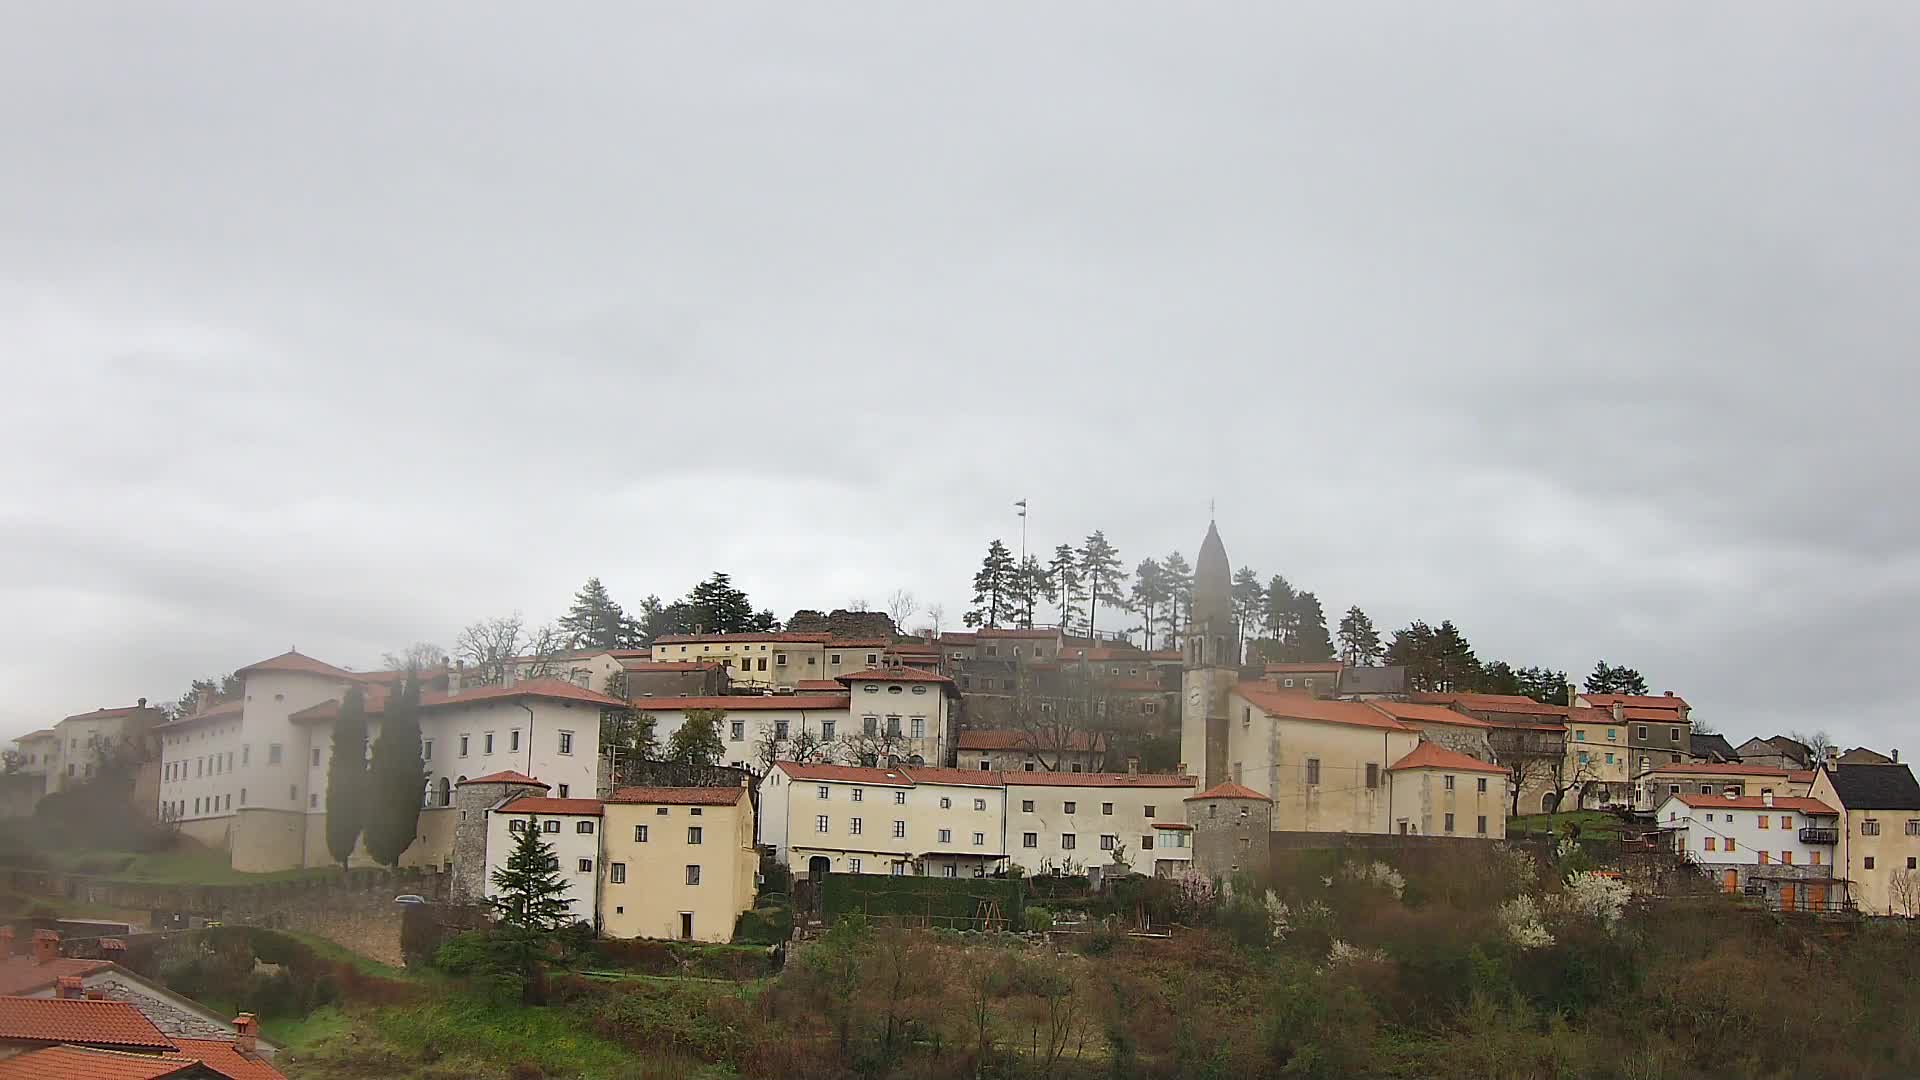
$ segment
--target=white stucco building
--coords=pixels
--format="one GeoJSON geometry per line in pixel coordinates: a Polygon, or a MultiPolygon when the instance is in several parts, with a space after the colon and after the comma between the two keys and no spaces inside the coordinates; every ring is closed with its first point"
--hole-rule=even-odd
{"type": "Polygon", "coordinates": [[[490,810],[486,847],[485,894],[489,899],[498,895],[493,872],[507,864],[523,829],[534,828],[554,852],[552,864],[567,885],[566,896],[575,920],[597,925],[601,868],[603,804],[597,799],[523,796],[490,810]]]}
{"type": "Polygon", "coordinates": [[[774,846],[776,859],[800,878],[827,872],[961,877],[991,874],[1006,858],[1004,839],[1007,793],[999,773],[911,766],[888,768],[778,762],[761,785],[761,843],[774,846]]]}
{"type": "Polygon", "coordinates": [[[1134,873],[1168,873],[1193,859],[1184,800],[1198,790],[1195,777],[1149,774],[1014,772],[1004,773],[1008,801],[1007,848],[1011,861],[1031,875],[1053,872],[1078,873],[1091,866],[1113,866],[1115,851],[1120,848],[1134,873]]]}
{"type": "Polygon", "coordinates": [[[649,699],[634,704],[655,719],[655,735],[663,745],[685,722],[688,711],[719,711],[724,763],[763,768],[770,763],[762,756],[769,736],[783,749],[805,731],[825,746],[832,761],[884,767],[889,756],[904,765],[939,766],[953,745],[953,712],[959,693],[950,677],[912,668],[869,669],[836,678],[837,691],[810,684],[791,693],[649,699]]]}
{"type": "Polygon", "coordinates": [[[1833,880],[1840,811],[1816,799],[1759,794],[1683,793],[1669,796],[1657,811],[1658,825],[1669,834],[1673,848],[1704,868],[1724,891],[1733,892],[1764,881],[1770,895],[1778,896],[1781,882],[1787,883],[1784,906],[1811,906],[1817,910],[1844,897],[1844,883],[1833,880]]]}

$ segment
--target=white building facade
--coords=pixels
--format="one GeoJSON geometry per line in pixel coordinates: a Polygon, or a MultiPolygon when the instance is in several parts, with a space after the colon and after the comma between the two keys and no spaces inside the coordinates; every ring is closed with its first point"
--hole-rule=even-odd
{"type": "Polygon", "coordinates": [[[776,860],[802,878],[829,872],[957,877],[989,875],[1005,861],[1006,790],[998,773],[919,767],[886,768],[780,762],[771,769],[761,788],[760,843],[774,847],[776,860]]]}
{"type": "Polygon", "coordinates": [[[1735,796],[1713,793],[1683,793],[1669,796],[1656,813],[1658,824],[1669,836],[1672,848],[1703,868],[1724,891],[1732,893],[1750,887],[1767,895],[1781,897],[1782,906],[1820,909],[1843,898],[1844,890],[1833,879],[1839,811],[1818,800],[1768,794],[1735,796]]]}
{"type": "Polygon", "coordinates": [[[567,887],[565,895],[575,921],[598,925],[600,875],[601,871],[603,804],[598,800],[523,796],[490,810],[486,844],[486,896],[491,899],[500,893],[494,882],[494,872],[505,866],[519,840],[519,832],[533,828],[554,853],[549,866],[558,871],[567,887]]]}
{"type": "Polygon", "coordinates": [[[1007,795],[1007,849],[1011,862],[1030,875],[1083,872],[1088,866],[1114,867],[1116,851],[1134,873],[1170,873],[1191,862],[1190,831],[1185,818],[1184,800],[1198,790],[1195,777],[1148,774],[1018,772],[1004,773],[1007,795]]]}

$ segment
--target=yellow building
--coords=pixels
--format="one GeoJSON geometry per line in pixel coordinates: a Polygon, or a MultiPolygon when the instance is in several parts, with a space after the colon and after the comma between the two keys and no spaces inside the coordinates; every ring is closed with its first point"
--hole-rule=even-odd
{"type": "Polygon", "coordinates": [[[1864,913],[1881,915],[1920,916],[1920,789],[1909,767],[1903,764],[1833,765],[1816,770],[1811,797],[1840,810],[1834,873],[1848,882],[1848,893],[1864,913]]]}
{"type": "Polygon", "coordinates": [[[1272,829],[1278,831],[1385,833],[1398,829],[1389,806],[1387,767],[1411,753],[1421,741],[1420,732],[1365,703],[1320,699],[1302,691],[1276,690],[1264,682],[1239,682],[1228,694],[1226,781],[1242,785],[1272,800],[1272,829]]]}
{"type": "Polygon", "coordinates": [[[600,907],[603,936],[665,938],[724,942],[731,939],[739,915],[754,905],[758,856],[754,846],[754,813],[747,789],[647,787],[618,789],[605,803],[600,907]]]}
{"type": "Polygon", "coordinates": [[[877,639],[837,639],[826,633],[771,632],[767,633],[664,635],[652,644],[651,659],[656,662],[710,662],[723,664],[733,685],[749,688],[795,687],[804,682],[816,682],[882,666],[891,643],[877,639]]]}
{"type": "Polygon", "coordinates": [[[1635,794],[1635,808],[1649,811],[1656,810],[1672,796],[1683,794],[1729,794],[1747,796],[1799,794],[1790,782],[1788,770],[1768,766],[1737,763],[1702,762],[1684,763],[1661,765],[1644,775],[1635,794]]]}
{"type": "Polygon", "coordinates": [[[1465,836],[1487,839],[1504,839],[1506,815],[1506,769],[1448,749],[1430,741],[1423,741],[1412,751],[1390,766],[1388,817],[1396,833],[1435,836],[1465,836]]]}
{"type": "Polygon", "coordinates": [[[1632,804],[1632,795],[1628,727],[1606,710],[1585,708],[1568,709],[1565,773],[1571,790],[1580,790],[1582,805],[1593,808],[1632,804]]]}

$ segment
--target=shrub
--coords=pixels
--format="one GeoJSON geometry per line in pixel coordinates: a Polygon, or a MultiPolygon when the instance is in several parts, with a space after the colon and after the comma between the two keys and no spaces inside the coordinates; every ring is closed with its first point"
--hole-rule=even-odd
{"type": "Polygon", "coordinates": [[[1054,924],[1054,917],[1052,911],[1044,907],[1030,906],[1024,909],[1024,917],[1025,929],[1030,932],[1046,932],[1051,930],[1054,924]]]}

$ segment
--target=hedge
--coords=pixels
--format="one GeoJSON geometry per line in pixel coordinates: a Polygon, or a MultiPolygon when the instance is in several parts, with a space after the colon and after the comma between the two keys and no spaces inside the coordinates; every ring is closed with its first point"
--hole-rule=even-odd
{"type": "Polygon", "coordinates": [[[932,925],[960,928],[973,927],[989,904],[997,905],[998,913],[1014,929],[1022,926],[1023,893],[1019,881],[1005,879],[867,875],[834,873],[827,875],[821,888],[822,910],[829,924],[844,914],[856,913],[874,917],[926,918],[932,925]]]}

